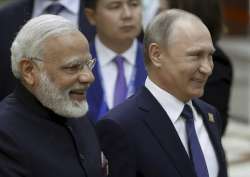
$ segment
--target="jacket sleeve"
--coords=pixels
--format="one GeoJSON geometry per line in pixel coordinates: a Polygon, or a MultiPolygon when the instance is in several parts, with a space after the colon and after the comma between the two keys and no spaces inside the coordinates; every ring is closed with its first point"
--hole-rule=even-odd
{"type": "Polygon", "coordinates": [[[29,176],[27,168],[25,167],[25,163],[23,160],[24,158],[21,152],[21,148],[19,147],[18,146],[13,137],[9,135],[3,131],[0,130],[0,177],[18,177],[29,176]]]}

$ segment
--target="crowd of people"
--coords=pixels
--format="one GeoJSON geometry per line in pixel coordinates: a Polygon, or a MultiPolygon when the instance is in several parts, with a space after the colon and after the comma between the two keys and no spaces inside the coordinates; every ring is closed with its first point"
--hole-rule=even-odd
{"type": "Polygon", "coordinates": [[[221,142],[221,138],[225,132],[228,119],[230,92],[233,70],[229,59],[217,44],[222,32],[223,20],[220,3],[216,0],[159,0],[148,22],[142,27],[145,11],[144,0],[17,0],[0,7],[0,21],[2,25],[0,36],[0,54],[1,58],[0,73],[0,177],[66,177],[77,176],[99,177],[103,176],[122,177],[227,177],[227,162],[221,142]]]}

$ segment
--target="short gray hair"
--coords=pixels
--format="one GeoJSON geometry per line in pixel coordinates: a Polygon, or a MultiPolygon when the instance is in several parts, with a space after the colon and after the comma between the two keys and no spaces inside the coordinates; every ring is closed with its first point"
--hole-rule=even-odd
{"type": "Polygon", "coordinates": [[[146,29],[144,35],[144,40],[143,44],[144,48],[144,58],[145,66],[148,67],[150,63],[149,51],[148,50],[151,43],[156,43],[160,45],[162,47],[167,48],[168,45],[171,41],[171,35],[175,25],[174,24],[180,19],[196,19],[200,21],[201,21],[198,17],[190,13],[183,10],[177,9],[171,9],[162,12],[153,19],[149,24],[146,29]]]}
{"type": "Polygon", "coordinates": [[[43,47],[44,42],[48,37],[57,36],[64,34],[78,31],[77,27],[68,20],[62,17],[54,15],[41,15],[30,20],[26,23],[18,33],[12,44],[11,49],[11,55],[12,71],[15,77],[20,79],[20,71],[19,64],[24,58],[28,59],[35,58],[43,58],[43,51],[44,45],[43,47]]]}

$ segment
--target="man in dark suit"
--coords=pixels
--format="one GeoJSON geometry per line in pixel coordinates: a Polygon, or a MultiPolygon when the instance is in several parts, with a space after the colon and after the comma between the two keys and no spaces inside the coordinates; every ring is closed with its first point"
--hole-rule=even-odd
{"type": "Polygon", "coordinates": [[[217,110],[211,106],[197,98],[203,94],[205,84],[209,76],[212,72],[213,64],[212,56],[214,48],[209,31],[199,18],[185,11],[173,9],[160,14],[151,22],[146,30],[144,39],[145,59],[145,63],[148,73],[148,77],[143,88],[133,96],[119,106],[110,111],[104,118],[97,123],[97,129],[100,139],[102,148],[109,162],[110,170],[110,176],[143,177],[227,177],[227,174],[224,151],[221,143],[220,124],[220,116],[217,110]]]}
{"type": "Polygon", "coordinates": [[[19,32],[12,44],[11,53],[12,70],[18,81],[15,91],[0,102],[0,176],[3,177],[69,177],[101,177],[101,152],[93,126],[85,115],[88,110],[88,105],[86,99],[86,90],[93,81],[94,77],[91,71],[96,61],[91,57],[87,40],[77,28],[68,20],[62,17],[54,15],[42,15],[27,22],[19,32]]]}
{"type": "Polygon", "coordinates": [[[84,6],[84,0],[16,0],[0,8],[0,21],[1,25],[0,32],[0,42],[1,40],[0,49],[0,56],[1,60],[0,71],[0,101],[11,92],[14,88],[16,83],[14,78],[11,72],[10,63],[10,49],[11,43],[19,29],[27,22],[30,18],[38,16],[44,13],[53,13],[64,17],[68,19],[74,23],[78,26],[81,32],[83,32],[89,41],[93,39],[95,32],[94,27],[89,24],[83,12],[84,6]],[[54,12],[47,9],[54,3],[59,3],[63,7],[60,11],[54,12]]]}
{"type": "Polygon", "coordinates": [[[95,81],[91,86],[87,95],[90,111],[89,113],[95,122],[101,117],[106,114],[106,112],[123,101],[142,86],[143,86],[146,78],[146,72],[143,61],[143,55],[142,44],[136,39],[141,30],[142,6],[140,0],[87,0],[86,2],[85,9],[86,15],[92,25],[96,26],[96,36],[90,45],[91,54],[97,59],[97,63],[93,71],[95,77],[95,81]],[[120,82],[123,77],[124,83],[120,82]],[[122,63],[118,65],[118,60],[122,63]]]}

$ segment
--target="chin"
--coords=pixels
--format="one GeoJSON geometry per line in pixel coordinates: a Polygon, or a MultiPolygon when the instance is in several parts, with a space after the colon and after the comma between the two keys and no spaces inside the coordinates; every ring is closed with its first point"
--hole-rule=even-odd
{"type": "Polygon", "coordinates": [[[204,89],[202,88],[203,89],[199,88],[193,88],[189,95],[190,95],[191,98],[198,98],[202,96],[203,96],[204,93],[204,89]]]}

